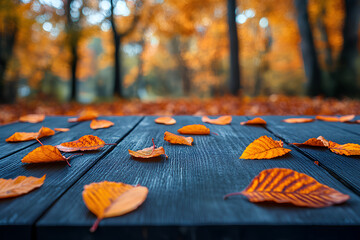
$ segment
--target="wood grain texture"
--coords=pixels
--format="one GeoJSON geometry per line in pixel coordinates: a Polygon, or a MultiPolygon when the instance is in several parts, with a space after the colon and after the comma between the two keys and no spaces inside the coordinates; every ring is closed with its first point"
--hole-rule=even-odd
{"type": "MultiPolygon", "coordinates": [[[[0,159],[4,158],[5,156],[9,156],[14,153],[22,149],[24,149],[32,145],[39,144],[35,140],[23,142],[19,142],[11,143],[5,142],[5,139],[9,137],[16,132],[37,132],[43,126],[53,129],[57,127],[62,127],[71,128],[77,125],[78,123],[67,123],[67,117],[46,117],[44,121],[36,124],[32,123],[21,123],[19,122],[2,126],[0,128],[0,159]]],[[[58,131],[55,135],[60,134],[58,131]]],[[[43,141],[44,138],[40,140],[43,141]]]]}
{"type": "MultiPolygon", "coordinates": [[[[320,121],[298,124],[290,124],[282,122],[281,120],[287,117],[275,116],[265,116],[264,118],[269,124],[265,127],[276,135],[284,139],[285,142],[290,143],[303,142],[310,138],[315,137],[322,136],[326,139],[340,144],[351,143],[355,143],[360,144],[360,136],[349,131],[344,130],[345,127],[351,128],[357,124],[333,123],[320,121]]],[[[298,150],[306,154],[314,161],[318,161],[320,165],[339,176],[344,181],[348,184],[360,195],[360,157],[356,156],[344,156],[338,155],[325,148],[303,147],[299,147],[298,150]]]]}
{"type": "MultiPolygon", "coordinates": [[[[0,178],[13,178],[20,175],[40,177],[45,174],[47,175],[44,185],[40,188],[24,196],[11,199],[5,199],[0,201],[0,229],[5,229],[10,226],[18,225],[27,226],[32,226],[39,217],[73,184],[95,164],[100,158],[108,153],[114,146],[107,146],[99,151],[94,151],[83,156],[73,157],[71,161],[72,167],[68,167],[65,162],[61,163],[27,164],[21,163],[21,159],[30,151],[40,145],[32,145],[27,148],[15,153],[0,160],[0,178]]],[[[116,124],[110,129],[91,130],[89,126],[89,122],[84,122],[77,124],[68,132],[57,134],[44,140],[42,144],[56,145],[62,142],[75,140],[86,134],[93,134],[98,136],[108,143],[118,143],[143,117],[132,117],[112,118],[107,118],[116,124]]],[[[26,234],[25,239],[31,237],[26,234]]],[[[70,154],[64,154],[66,157],[70,154]]]]}
{"type": "MultiPolygon", "coordinates": [[[[193,136],[194,142],[192,147],[183,145],[171,145],[163,140],[164,131],[175,132],[182,126],[192,124],[201,124],[201,117],[176,116],[176,125],[166,126],[154,124],[155,117],[147,117],[111,152],[100,160],[63,195],[36,225],[37,236],[41,239],[60,236],[66,229],[72,232],[65,238],[98,239],[105,237],[112,238],[135,235],[140,239],[172,239],[181,237],[188,239],[205,236],[209,239],[218,239],[227,235],[238,238],[245,229],[252,229],[251,233],[255,236],[268,226],[277,226],[287,238],[292,235],[289,226],[301,227],[318,226],[312,234],[322,230],[321,226],[342,226],[353,234],[358,230],[350,226],[360,226],[360,198],[340,183],[322,168],[313,164],[311,160],[298,152],[294,146],[283,146],[293,150],[289,155],[273,160],[246,160],[238,159],[248,144],[260,136],[265,135],[278,139],[262,127],[252,126],[242,126],[238,123],[247,120],[243,117],[234,117],[231,125],[221,126],[207,125],[211,131],[220,135],[193,136]],[[225,201],[222,197],[227,193],[243,190],[260,171],[273,167],[289,168],[312,176],[318,181],[351,196],[350,200],[344,204],[322,209],[306,209],[297,207],[267,203],[257,204],[251,203],[244,197],[234,197],[225,201]],[[96,218],[84,205],[81,195],[84,185],[105,180],[122,182],[134,185],[139,184],[149,188],[148,198],[138,210],[123,216],[103,220],[95,234],[91,235],[88,230],[96,218]],[[161,158],[155,161],[137,161],[128,156],[127,149],[140,149],[151,146],[153,137],[157,146],[163,146],[169,159],[161,158]],[[215,231],[217,225],[220,232],[227,230],[217,238],[217,234],[209,235],[205,231],[215,231]],[[134,232],[130,232],[128,228],[135,228],[134,232]],[[151,238],[151,233],[158,237],[151,238]],[[162,235],[156,231],[162,231],[162,235]]],[[[308,231],[298,231],[301,237],[307,236],[308,231]]]]}

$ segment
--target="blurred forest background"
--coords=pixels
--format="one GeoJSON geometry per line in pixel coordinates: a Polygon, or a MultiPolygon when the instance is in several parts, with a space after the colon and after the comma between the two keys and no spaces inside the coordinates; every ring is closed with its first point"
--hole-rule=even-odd
{"type": "MultiPolygon", "coordinates": [[[[4,103],[26,104],[63,103],[71,101],[74,106],[80,103],[91,104],[121,102],[136,104],[164,99],[175,98],[181,104],[179,99],[186,96],[191,106],[192,99],[217,99],[221,102],[237,101],[250,102],[249,97],[255,97],[253,101],[268,102],[269,98],[293,101],[288,96],[317,96],[342,99],[360,97],[360,43],[359,39],[360,0],[223,0],[4,0],[0,0],[0,100],[3,111],[17,106],[4,103]]],[[[129,111],[117,110],[113,114],[150,112],[141,108],[129,111]]],[[[159,113],[193,113],[197,111],[185,111],[175,112],[168,108],[159,113]]],[[[69,114],[70,104],[60,113],[69,114]]],[[[26,105],[32,111],[47,111],[26,105]]],[[[360,107],[353,107],[350,111],[357,111],[360,107]]],[[[213,111],[217,115],[225,111],[213,111]]],[[[301,101],[315,101],[305,98],[301,101]]],[[[249,112],[238,112],[234,110],[233,114],[249,112]]],[[[330,99],[329,106],[334,105],[330,99]]]]}

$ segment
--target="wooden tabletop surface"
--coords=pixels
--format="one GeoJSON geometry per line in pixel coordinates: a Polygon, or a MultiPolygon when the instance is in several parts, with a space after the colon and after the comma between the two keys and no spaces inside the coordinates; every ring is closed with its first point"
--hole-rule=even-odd
{"type": "Polygon", "coordinates": [[[46,179],[43,186],[23,196],[0,200],[0,239],[158,239],[360,239],[360,158],[337,155],[325,149],[301,148],[288,143],[303,142],[310,138],[321,136],[340,144],[351,143],[360,143],[360,125],[335,122],[314,121],[309,123],[291,124],[281,121],[292,116],[262,116],[267,122],[266,126],[244,126],[239,123],[252,118],[244,116],[233,116],[232,124],[223,126],[202,123],[200,116],[175,116],[177,124],[168,126],[154,123],[155,116],[127,116],[125,117],[98,117],[115,122],[114,126],[104,129],[92,130],[87,122],[68,123],[66,117],[47,117],[42,123],[14,123],[0,127],[0,178],[15,178],[20,175],[40,177],[46,174],[46,179]],[[308,175],[320,182],[350,196],[349,200],[342,204],[324,208],[311,208],[297,207],[289,204],[261,203],[250,203],[245,196],[237,196],[223,201],[223,196],[228,193],[243,190],[260,171],[270,168],[288,168],[308,175]],[[90,234],[89,229],[97,218],[86,208],[81,195],[84,185],[105,180],[145,186],[150,190],[147,199],[136,211],[119,217],[103,219],[96,232],[90,234]],[[24,164],[21,159],[40,144],[35,141],[8,143],[4,140],[16,132],[37,132],[42,125],[51,128],[70,127],[70,132],[61,132],[42,140],[43,144],[54,145],[75,140],[86,134],[98,136],[107,143],[117,143],[72,159],[70,168],[66,163],[24,164]],[[291,149],[291,153],[279,158],[265,160],[245,160],[239,158],[246,147],[253,141],[263,135],[284,141],[284,147],[291,149]],[[178,128],[190,124],[203,124],[216,134],[194,136],[194,146],[172,145],[162,139],[165,131],[176,133],[178,128]],[[163,146],[168,157],[153,161],[140,161],[132,159],[128,153],[128,149],[137,150],[152,146],[152,137],[157,146],[163,146]]]}

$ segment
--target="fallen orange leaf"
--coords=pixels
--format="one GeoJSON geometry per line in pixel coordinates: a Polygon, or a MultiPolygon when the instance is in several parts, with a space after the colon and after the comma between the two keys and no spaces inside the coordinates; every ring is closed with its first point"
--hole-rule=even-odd
{"type": "Polygon", "coordinates": [[[120,216],[135,210],[144,202],[147,196],[148,192],[148,188],[141,186],[134,186],[126,184],[119,182],[112,182],[105,181],[97,183],[92,183],[88,185],[85,185],[82,194],[83,200],[88,209],[94,214],[96,215],[97,219],[89,231],[93,232],[97,229],[99,222],[104,218],[120,216]]]}
{"type": "Polygon", "coordinates": [[[192,146],[193,138],[191,137],[185,137],[174,134],[166,131],[164,134],[164,140],[170,143],[175,144],[179,144],[192,146]]]}
{"type": "Polygon", "coordinates": [[[324,138],[321,136],[317,137],[319,138],[311,138],[306,141],[303,143],[293,143],[293,145],[300,146],[311,146],[324,147],[328,147],[329,145],[329,141],[328,141],[324,138]]]}
{"type": "Polygon", "coordinates": [[[93,119],[90,124],[90,128],[93,129],[97,129],[108,128],[114,125],[114,123],[110,121],[106,120],[99,120],[93,119]]]}
{"type": "Polygon", "coordinates": [[[85,135],[79,139],[74,141],[62,143],[61,144],[56,146],[60,151],[65,152],[85,151],[96,150],[101,148],[105,146],[105,145],[109,145],[111,144],[106,144],[103,140],[96,136],[90,135],[85,135]]]}
{"type": "Polygon", "coordinates": [[[349,143],[342,145],[339,144],[331,141],[329,141],[329,146],[328,146],[331,151],[337,154],[342,155],[351,156],[356,155],[360,155],[360,146],[359,144],[349,143]]]}
{"type": "Polygon", "coordinates": [[[14,197],[26,194],[31,191],[43,185],[46,175],[42,176],[44,177],[38,178],[34,177],[30,176],[31,177],[19,176],[14,179],[0,179],[0,199],[14,197]]]}
{"type": "Polygon", "coordinates": [[[203,125],[199,124],[196,124],[192,125],[188,125],[181,128],[177,130],[180,134],[184,134],[201,135],[209,135],[210,133],[210,129],[203,125]]]}
{"type": "Polygon", "coordinates": [[[176,123],[176,120],[174,118],[170,117],[160,117],[156,119],[155,118],[155,123],[168,125],[172,125],[176,123]]]}
{"type": "Polygon", "coordinates": [[[69,128],[54,128],[55,131],[64,132],[66,132],[70,130],[69,128]]]}
{"type": "Polygon", "coordinates": [[[261,136],[261,137],[257,139],[250,144],[249,144],[240,157],[240,159],[269,159],[281,156],[291,151],[290,149],[283,148],[283,142],[281,141],[276,141],[269,137],[265,136],[261,136]]]}
{"type": "Polygon", "coordinates": [[[317,121],[318,120],[332,122],[345,122],[350,121],[356,116],[354,115],[346,115],[344,116],[339,117],[335,116],[316,116],[317,121]]]}
{"type": "Polygon", "coordinates": [[[28,114],[30,115],[21,116],[19,119],[20,122],[24,122],[35,123],[42,122],[45,118],[45,114],[28,114]]]}
{"type": "Polygon", "coordinates": [[[54,135],[55,133],[56,132],[51,129],[46,127],[42,127],[38,132],[17,132],[13,134],[13,135],[6,139],[6,142],[13,142],[26,141],[33,140],[48,136],[54,135]]]}
{"type": "Polygon", "coordinates": [[[259,117],[246,121],[239,123],[242,125],[265,125],[267,124],[266,121],[259,117]]]}
{"type": "Polygon", "coordinates": [[[290,123],[305,123],[312,122],[316,119],[308,118],[287,118],[289,119],[284,119],[283,122],[290,123]]]}
{"type": "Polygon", "coordinates": [[[131,151],[133,150],[128,149],[129,154],[134,157],[137,158],[152,158],[157,157],[161,155],[165,155],[167,159],[168,157],[165,153],[165,151],[163,147],[156,148],[155,144],[153,139],[152,138],[153,145],[154,146],[150,147],[140,150],[136,151],[131,151]]]}
{"type": "Polygon", "coordinates": [[[348,200],[350,196],[342,193],[318,182],[313,178],[303,173],[300,173],[290,169],[276,168],[263,170],[259,175],[255,177],[246,189],[240,192],[227,194],[224,198],[227,198],[234,195],[244,195],[252,202],[273,201],[279,203],[291,203],[297,206],[305,207],[320,208],[342,203],[348,200]]]}
{"type": "Polygon", "coordinates": [[[212,124],[221,125],[225,125],[230,124],[232,120],[232,116],[226,115],[228,116],[221,116],[215,119],[211,119],[206,116],[203,116],[202,119],[203,122],[212,124]]]}
{"type": "Polygon", "coordinates": [[[85,110],[81,112],[78,118],[70,118],[69,117],[68,122],[74,122],[87,121],[92,120],[97,118],[99,114],[97,114],[99,113],[93,110],[85,110]]]}
{"type": "Polygon", "coordinates": [[[53,162],[64,161],[70,166],[71,166],[69,162],[68,161],[73,155],[69,157],[64,157],[56,147],[49,145],[43,145],[28,153],[21,161],[24,163],[42,163],[53,162]]]}

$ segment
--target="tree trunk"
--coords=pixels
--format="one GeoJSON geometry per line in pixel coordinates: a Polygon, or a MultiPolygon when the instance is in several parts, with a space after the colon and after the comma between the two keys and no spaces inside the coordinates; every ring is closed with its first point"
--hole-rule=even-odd
{"type": "Polygon", "coordinates": [[[121,44],[121,38],[115,31],[114,33],[114,44],[115,48],[114,55],[114,63],[115,61],[114,68],[114,96],[120,97],[121,98],[123,97],[122,90],[122,81],[121,68],[122,64],[121,63],[122,59],[121,44]]]}
{"type": "Polygon", "coordinates": [[[77,80],[76,76],[78,63],[78,52],[77,54],[78,43],[76,42],[72,42],[74,43],[69,43],[71,44],[70,49],[71,47],[71,62],[70,60],[71,68],[71,87],[70,100],[72,101],[76,101],[77,99],[77,80]]]}
{"type": "Polygon", "coordinates": [[[337,69],[336,83],[337,89],[336,97],[351,96],[349,97],[359,96],[357,84],[355,60],[359,53],[357,48],[358,36],[358,31],[360,16],[360,1],[356,0],[345,0],[345,17],[343,31],[343,46],[338,60],[337,69]]]}
{"type": "Polygon", "coordinates": [[[315,96],[319,95],[323,93],[322,89],[321,72],[318,61],[315,48],[313,37],[310,26],[308,16],[307,6],[308,4],[308,0],[295,0],[295,5],[298,12],[297,20],[300,33],[301,37],[301,47],[304,65],[305,71],[306,76],[308,80],[307,81],[306,91],[309,96],[315,96]]]}
{"type": "Polygon", "coordinates": [[[239,94],[240,86],[240,77],[239,54],[239,46],[237,30],[236,19],[235,10],[236,12],[236,0],[228,0],[227,2],[228,20],[229,35],[230,45],[230,82],[229,86],[230,90],[230,93],[235,96],[239,94]]]}

